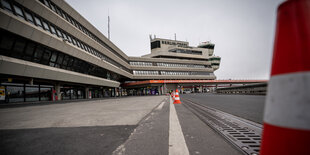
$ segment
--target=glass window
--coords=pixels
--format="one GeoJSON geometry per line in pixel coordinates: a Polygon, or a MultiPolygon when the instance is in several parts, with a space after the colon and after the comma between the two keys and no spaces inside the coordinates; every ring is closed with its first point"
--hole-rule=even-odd
{"type": "Polygon", "coordinates": [[[1,0],[2,6],[7,10],[12,12],[12,8],[10,4],[7,0],[1,0]]]}
{"type": "Polygon", "coordinates": [[[43,27],[42,26],[42,25],[41,21],[38,17],[34,16],[35,21],[37,26],[43,27]]]}
{"type": "Polygon", "coordinates": [[[49,26],[48,26],[47,22],[43,20],[42,24],[43,22],[43,28],[46,30],[50,32],[49,26]]]}
{"type": "Polygon", "coordinates": [[[72,43],[72,39],[71,39],[70,35],[66,36],[68,37],[68,41],[71,43],[72,43]]]}
{"type": "Polygon", "coordinates": [[[72,41],[74,45],[76,45],[76,41],[72,36],[72,41]]]}
{"type": "Polygon", "coordinates": [[[30,12],[25,11],[26,20],[32,23],[34,23],[33,18],[30,12]]]}
{"type": "Polygon", "coordinates": [[[68,40],[67,36],[65,32],[62,32],[62,34],[65,40],[66,38],[68,40]]]}
{"type": "Polygon", "coordinates": [[[8,98],[8,102],[23,102],[24,100],[24,87],[16,86],[7,86],[7,94],[6,98],[8,98]]]}
{"type": "Polygon", "coordinates": [[[81,43],[81,48],[84,49],[85,49],[83,43],[81,43]]]}
{"type": "Polygon", "coordinates": [[[60,15],[61,15],[59,7],[55,6],[56,13],[60,15]]]}
{"type": "Polygon", "coordinates": [[[51,51],[47,49],[44,51],[44,53],[41,60],[41,64],[43,64],[48,65],[49,63],[49,62],[51,55],[51,51]]]}
{"type": "Polygon", "coordinates": [[[35,101],[39,101],[39,97],[40,93],[39,92],[39,88],[37,87],[25,87],[26,89],[25,93],[26,97],[26,102],[35,101]]]}
{"type": "Polygon", "coordinates": [[[50,57],[50,61],[49,65],[53,67],[55,66],[55,64],[57,57],[57,52],[53,52],[51,58],[50,57]]]}
{"type": "Polygon", "coordinates": [[[62,34],[60,30],[58,28],[56,29],[57,35],[57,36],[62,38],[62,34]]]}
{"type": "Polygon", "coordinates": [[[23,13],[21,8],[15,5],[13,5],[15,12],[18,16],[24,17],[23,13]]]}
{"type": "Polygon", "coordinates": [[[25,47],[25,40],[19,39],[17,39],[14,45],[12,55],[14,57],[21,58],[23,54],[23,51],[25,47]]]}
{"type": "Polygon", "coordinates": [[[64,17],[68,22],[69,20],[68,19],[68,15],[64,12],[62,12],[64,17]]]}
{"type": "Polygon", "coordinates": [[[51,8],[55,13],[56,11],[55,7],[53,3],[51,3],[51,8]]]}
{"type": "MultiPolygon", "coordinates": [[[[56,63],[59,65],[59,64],[62,64],[63,59],[64,55],[61,53],[59,53],[58,56],[56,63]]],[[[61,66],[59,66],[59,67],[60,67],[61,66]]]]}
{"type": "Polygon", "coordinates": [[[52,34],[56,34],[56,30],[54,26],[52,25],[50,25],[51,32],[52,34]]]}
{"type": "Polygon", "coordinates": [[[14,38],[11,36],[3,36],[1,40],[0,48],[2,49],[9,50],[11,49],[14,42],[14,38]]]}
{"type": "Polygon", "coordinates": [[[40,62],[41,58],[43,54],[44,49],[43,48],[42,46],[38,46],[35,51],[33,58],[33,61],[36,62],[40,62]]]}
{"type": "Polygon", "coordinates": [[[74,58],[70,57],[69,58],[67,68],[68,70],[72,70],[72,67],[74,62],[74,58]]]}
{"type": "Polygon", "coordinates": [[[77,39],[77,46],[80,47],[81,47],[81,45],[79,41],[77,39]]]}
{"type": "Polygon", "coordinates": [[[41,87],[40,90],[40,100],[43,101],[47,101],[51,100],[51,98],[52,88],[41,87]]]}
{"type": "Polygon", "coordinates": [[[66,69],[67,65],[68,65],[69,57],[70,56],[66,55],[65,56],[63,60],[61,68],[66,69]]]}
{"type": "Polygon", "coordinates": [[[34,43],[30,42],[28,42],[26,47],[25,52],[24,59],[30,61],[31,61],[33,53],[35,49],[36,45],[34,43]]]}
{"type": "Polygon", "coordinates": [[[48,1],[46,0],[44,0],[44,4],[49,7],[50,7],[48,1]]]}

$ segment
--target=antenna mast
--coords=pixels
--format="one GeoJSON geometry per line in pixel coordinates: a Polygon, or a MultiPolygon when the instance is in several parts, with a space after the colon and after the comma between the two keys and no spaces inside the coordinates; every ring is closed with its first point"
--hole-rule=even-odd
{"type": "Polygon", "coordinates": [[[109,10],[108,11],[108,38],[110,41],[110,23],[109,10]]]}

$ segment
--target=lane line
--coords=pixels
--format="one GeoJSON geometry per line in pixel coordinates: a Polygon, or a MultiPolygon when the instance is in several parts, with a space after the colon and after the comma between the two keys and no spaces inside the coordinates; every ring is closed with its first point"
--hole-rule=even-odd
{"type": "Polygon", "coordinates": [[[172,100],[170,97],[170,108],[169,127],[169,155],[189,155],[188,147],[187,147],[183,133],[179,122],[178,116],[177,116],[174,104],[173,105],[172,100]]]}
{"type": "Polygon", "coordinates": [[[162,109],[165,102],[163,102],[155,109],[157,110],[161,110],[162,109]]]}

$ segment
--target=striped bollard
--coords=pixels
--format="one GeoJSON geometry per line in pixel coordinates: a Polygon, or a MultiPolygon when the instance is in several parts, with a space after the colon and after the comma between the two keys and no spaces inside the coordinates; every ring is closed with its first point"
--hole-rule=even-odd
{"type": "Polygon", "coordinates": [[[310,155],[310,0],[291,0],[285,2],[279,6],[278,11],[273,61],[270,80],[268,86],[268,91],[265,108],[263,135],[260,154],[265,155],[310,155]]]}

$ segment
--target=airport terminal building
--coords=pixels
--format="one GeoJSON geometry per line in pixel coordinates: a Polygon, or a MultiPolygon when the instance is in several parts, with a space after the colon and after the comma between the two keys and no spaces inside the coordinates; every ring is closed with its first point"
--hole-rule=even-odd
{"type": "Polygon", "coordinates": [[[218,69],[220,64],[220,57],[214,55],[214,44],[207,42],[202,43],[196,47],[189,46],[189,42],[150,37],[151,53],[140,57],[129,57],[101,33],[75,10],[63,0],[0,0],[0,81],[0,103],[66,100],[77,99],[110,97],[132,95],[157,95],[164,94],[168,91],[179,87],[202,91],[204,87],[200,84],[216,78],[214,71],[218,69]]]}

